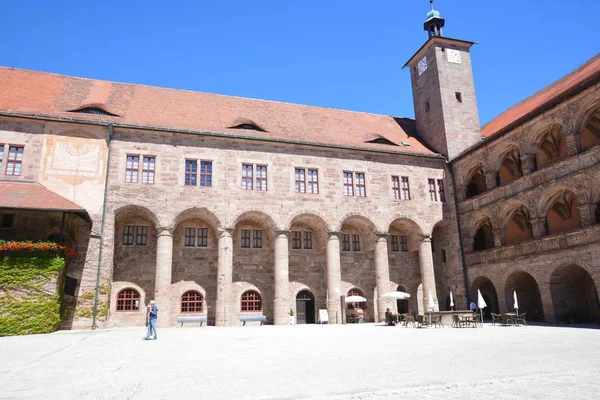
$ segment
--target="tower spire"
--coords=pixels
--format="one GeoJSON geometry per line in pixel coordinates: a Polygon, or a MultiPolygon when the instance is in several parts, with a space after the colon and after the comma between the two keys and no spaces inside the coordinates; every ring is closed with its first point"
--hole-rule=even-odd
{"type": "Polygon", "coordinates": [[[430,10],[427,14],[426,20],[424,26],[424,30],[427,30],[430,38],[434,36],[443,36],[442,32],[442,28],[445,24],[445,20],[440,15],[439,11],[435,10],[434,7],[433,0],[429,0],[430,4],[430,10]]]}

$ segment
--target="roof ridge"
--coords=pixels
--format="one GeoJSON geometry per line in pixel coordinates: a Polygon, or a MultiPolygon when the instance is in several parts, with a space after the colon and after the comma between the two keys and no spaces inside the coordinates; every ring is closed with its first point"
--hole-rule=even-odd
{"type": "Polygon", "coordinates": [[[94,82],[104,82],[112,84],[127,85],[149,88],[189,93],[237,99],[288,105],[299,107],[304,107],[316,109],[322,109],[345,112],[357,114],[362,114],[376,116],[409,119],[414,119],[414,118],[375,113],[369,112],[344,109],[338,108],[296,103],[274,100],[263,99],[216,93],[176,88],[138,83],[132,83],[115,81],[103,79],[98,79],[76,76],[57,73],[53,72],[41,71],[26,69],[10,67],[0,65],[0,69],[20,71],[29,73],[50,75],[72,79],[77,79],[94,82]]]}
{"type": "MultiPolygon", "coordinates": [[[[510,111],[517,108],[530,100],[535,97],[543,94],[549,91],[553,88],[557,86],[561,83],[576,75],[589,66],[595,62],[600,59],[600,53],[597,53],[596,55],[567,74],[547,85],[541,89],[535,92],[519,102],[506,109],[500,113],[481,127],[481,131],[484,131],[485,127],[486,127],[494,122],[499,118],[510,111]]],[[[489,135],[493,135],[497,132],[493,132],[489,135]]],[[[502,130],[501,128],[496,131],[502,130]]]]}

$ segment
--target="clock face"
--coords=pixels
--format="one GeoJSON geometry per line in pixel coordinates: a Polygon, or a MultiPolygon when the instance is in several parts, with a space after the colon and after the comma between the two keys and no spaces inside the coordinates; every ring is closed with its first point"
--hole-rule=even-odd
{"type": "Polygon", "coordinates": [[[427,61],[426,56],[419,61],[418,66],[418,70],[419,76],[424,72],[426,71],[427,67],[427,61]]]}
{"type": "Polygon", "coordinates": [[[461,62],[461,56],[459,51],[454,49],[447,49],[446,54],[447,52],[447,60],[450,62],[460,64],[461,62]]]}

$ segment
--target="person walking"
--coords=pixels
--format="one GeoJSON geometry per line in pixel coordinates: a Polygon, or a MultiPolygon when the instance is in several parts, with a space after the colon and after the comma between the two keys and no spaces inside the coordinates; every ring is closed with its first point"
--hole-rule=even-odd
{"type": "Polygon", "coordinates": [[[157,332],[156,328],[158,308],[156,306],[154,300],[151,300],[148,306],[148,326],[147,334],[144,339],[149,341],[153,332],[154,340],[157,340],[157,332]]]}

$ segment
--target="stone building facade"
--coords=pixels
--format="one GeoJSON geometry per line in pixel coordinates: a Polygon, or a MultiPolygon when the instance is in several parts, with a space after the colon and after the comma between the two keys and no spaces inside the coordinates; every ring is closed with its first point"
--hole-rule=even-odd
{"type": "Polygon", "coordinates": [[[68,260],[68,288],[65,292],[64,329],[144,325],[145,306],[152,297],[159,304],[161,326],[174,325],[178,316],[201,315],[216,326],[240,325],[242,316],[264,315],[273,324],[288,324],[290,310],[295,311],[298,322],[317,323],[318,310],[327,310],[328,323],[341,323],[344,315],[361,311],[367,321],[380,321],[387,306],[403,312],[425,312],[430,291],[437,310],[448,310],[451,291],[458,309],[464,309],[480,288],[492,311],[511,311],[512,290],[518,291],[522,309],[533,318],[553,322],[564,318],[598,319],[599,167],[600,57],[593,58],[583,67],[480,128],[469,51],[472,42],[441,37],[442,18],[430,12],[425,27],[431,37],[409,61],[416,120],[86,79],[0,67],[0,180],[23,183],[36,182],[82,209],[49,208],[41,198],[36,206],[8,206],[0,193],[0,239],[62,240],[76,246],[79,255],[68,260]],[[397,289],[412,294],[409,301],[388,301],[380,295],[397,289]],[[367,302],[343,304],[343,296],[362,295],[367,302]]]}

